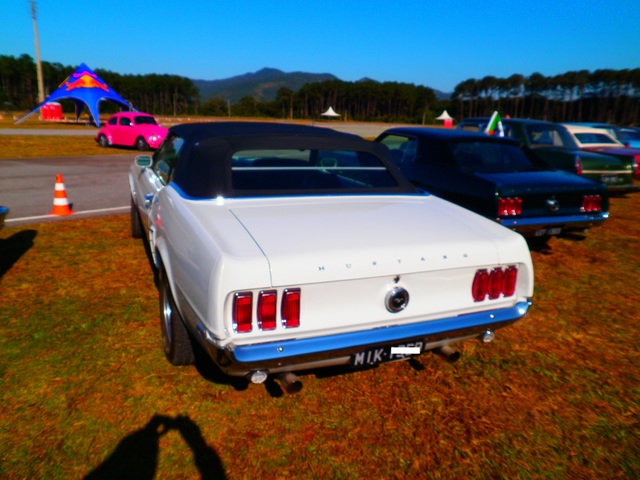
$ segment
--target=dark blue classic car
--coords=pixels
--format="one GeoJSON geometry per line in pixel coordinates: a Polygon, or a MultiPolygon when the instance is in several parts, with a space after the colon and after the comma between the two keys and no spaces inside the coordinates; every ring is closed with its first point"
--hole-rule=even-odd
{"type": "Polygon", "coordinates": [[[405,175],[418,187],[496,221],[528,237],[544,239],[570,231],[582,231],[602,223],[608,218],[608,196],[604,184],[567,172],[554,169],[515,140],[458,130],[430,128],[393,128],[382,133],[376,140],[389,148],[393,159],[405,175]]]}

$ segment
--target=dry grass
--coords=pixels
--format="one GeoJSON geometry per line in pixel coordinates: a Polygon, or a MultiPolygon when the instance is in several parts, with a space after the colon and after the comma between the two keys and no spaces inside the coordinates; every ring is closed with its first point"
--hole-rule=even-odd
{"type": "MultiPolygon", "coordinates": [[[[0,122],[0,129],[7,129],[16,130],[20,129],[65,130],[81,130],[92,135],[57,136],[41,135],[0,135],[0,159],[59,157],[95,155],[102,155],[121,152],[126,150],[115,148],[106,149],[99,147],[95,140],[98,129],[93,126],[87,125],[85,121],[76,123],[69,121],[60,122],[52,121],[41,121],[36,114],[19,125],[14,125],[14,117],[20,116],[15,114],[1,115],[0,122]]],[[[229,118],[199,117],[162,117],[158,119],[162,125],[168,127],[175,124],[202,121],[225,121],[229,118]]],[[[255,120],[234,117],[233,121],[255,120]]],[[[101,117],[101,122],[107,121],[108,114],[101,117]]]]}
{"type": "Polygon", "coordinates": [[[103,155],[111,153],[120,153],[115,149],[106,149],[99,147],[92,136],[42,136],[20,135],[4,136],[0,134],[0,159],[31,158],[61,157],[95,155],[103,155]],[[73,151],[73,155],[68,154],[73,151]]]}
{"type": "Polygon", "coordinates": [[[103,155],[111,152],[98,146],[94,138],[98,130],[94,127],[88,126],[83,123],[40,121],[36,115],[18,125],[14,124],[14,115],[8,114],[0,117],[0,129],[8,129],[12,130],[23,129],[31,130],[35,129],[42,130],[79,130],[90,133],[91,135],[57,136],[41,135],[0,135],[0,159],[61,157],[95,155],[103,155]]]}
{"type": "Polygon", "coordinates": [[[209,367],[172,368],[163,357],[157,311],[157,294],[141,241],[130,240],[126,215],[6,228],[0,232],[0,319],[0,478],[114,478],[127,474],[133,478],[252,478],[435,478],[562,478],[591,479],[640,477],[640,334],[638,324],[640,301],[634,291],[639,282],[640,195],[613,199],[611,220],[582,239],[552,239],[549,251],[533,253],[536,275],[534,306],[524,320],[500,332],[489,346],[471,342],[462,345],[463,358],[453,366],[431,356],[338,376],[306,376],[301,394],[285,396],[273,382],[261,387],[228,380],[209,367]]]}

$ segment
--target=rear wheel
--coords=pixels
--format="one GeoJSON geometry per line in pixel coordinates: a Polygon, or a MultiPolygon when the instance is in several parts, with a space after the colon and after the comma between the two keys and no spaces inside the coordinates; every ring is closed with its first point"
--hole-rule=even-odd
{"type": "Polygon", "coordinates": [[[109,144],[108,140],[104,134],[101,134],[99,137],[98,142],[99,146],[103,148],[105,148],[109,146],[109,144]]]}
{"type": "Polygon", "coordinates": [[[194,350],[191,337],[178,311],[172,295],[168,280],[164,269],[160,269],[159,280],[159,298],[161,327],[165,354],[170,363],[176,366],[189,365],[195,362],[194,350]]]}
{"type": "Polygon", "coordinates": [[[135,148],[140,151],[145,151],[149,150],[149,146],[145,139],[142,137],[138,137],[136,140],[135,144],[135,148]]]}
{"type": "Polygon", "coordinates": [[[143,238],[144,234],[142,225],[139,211],[132,197],[131,199],[130,215],[131,227],[131,234],[133,238],[143,238]]]}

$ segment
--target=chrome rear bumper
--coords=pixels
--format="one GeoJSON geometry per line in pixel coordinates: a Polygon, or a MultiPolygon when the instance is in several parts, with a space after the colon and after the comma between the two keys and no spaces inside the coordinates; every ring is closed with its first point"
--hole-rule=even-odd
{"type": "Polygon", "coordinates": [[[506,218],[497,220],[499,224],[516,231],[524,236],[535,236],[534,233],[541,229],[549,229],[555,227],[561,227],[563,232],[568,231],[575,231],[588,229],[602,224],[609,216],[609,212],[599,212],[599,213],[575,215],[563,215],[555,217],[548,216],[542,217],[520,218],[508,219],[506,218]]]}
{"type": "MultiPolygon", "coordinates": [[[[488,330],[494,331],[514,323],[526,314],[532,302],[528,301],[518,303],[512,307],[411,324],[394,326],[307,339],[300,339],[239,346],[232,349],[219,349],[209,342],[204,342],[210,356],[225,373],[234,376],[244,376],[255,370],[264,370],[271,373],[306,370],[348,364],[352,355],[366,349],[377,347],[392,346],[419,341],[423,342],[425,351],[481,336],[488,330]]],[[[199,328],[200,340],[205,338],[204,331],[199,328]]]]}

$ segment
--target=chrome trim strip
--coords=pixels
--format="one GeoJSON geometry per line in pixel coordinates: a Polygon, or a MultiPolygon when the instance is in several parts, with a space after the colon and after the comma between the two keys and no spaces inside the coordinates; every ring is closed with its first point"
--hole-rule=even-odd
{"type": "Polygon", "coordinates": [[[628,175],[632,174],[632,170],[591,170],[583,169],[581,174],[600,174],[611,175],[615,174],[620,175],[628,175]]]}

